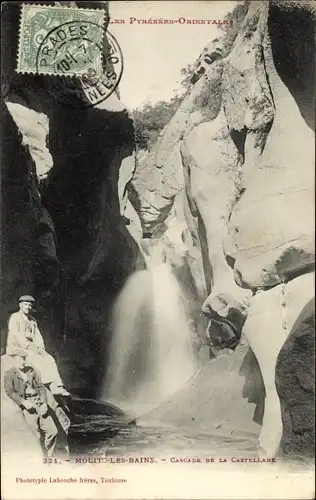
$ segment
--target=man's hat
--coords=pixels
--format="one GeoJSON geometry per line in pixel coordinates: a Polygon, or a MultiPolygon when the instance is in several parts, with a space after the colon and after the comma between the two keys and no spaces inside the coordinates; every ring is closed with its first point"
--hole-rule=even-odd
{"type": "Polygon", "coordinates": [[[19,299],[19,303],[22,302],[35,302],[35,298],[33,296],[29,295],[22,295],[19,299]]]}
{"type": "Polygon", "coordinates": [[[25,358],[27,355],[25,351],[21,348],[18,347],[14,348],[8,353],[11,357],[15,356],[19,356],[25,358]]]}

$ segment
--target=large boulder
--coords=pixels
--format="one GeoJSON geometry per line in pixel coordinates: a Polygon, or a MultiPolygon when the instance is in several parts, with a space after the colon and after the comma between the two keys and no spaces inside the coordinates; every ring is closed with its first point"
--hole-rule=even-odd
{"type": "Polygon", "coordinates": [[[262,390],[259,377],[257,386],[244,390],[244,375],[246,374],[248,361],[245,359],[248,352],[248,345],[244,344],[228,355],[223,355],[205,364],[197,374],[179,391],[148,413],[135,420],[138,425],[153,426],[165,426],[184,429],[188,431],[218,433],[233,439],[241,436],[246,437],[255,445],[260,427],[253,419],[256,405],[260,403],[260,395],[262,390]]]}

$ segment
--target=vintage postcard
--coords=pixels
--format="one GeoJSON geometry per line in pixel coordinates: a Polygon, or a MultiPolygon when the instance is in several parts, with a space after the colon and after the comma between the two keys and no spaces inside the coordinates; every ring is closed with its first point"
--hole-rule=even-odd
{"type": "Polygon", "coordinates": [[[315,404],[314,327],[315,42],[316,4],[314,0],[250,0],[134,1],[51,1],[3,2],[1,13],[1,114],[1,450],[2,494],[3,500],[258,499],[314,499],[315,404]]]}

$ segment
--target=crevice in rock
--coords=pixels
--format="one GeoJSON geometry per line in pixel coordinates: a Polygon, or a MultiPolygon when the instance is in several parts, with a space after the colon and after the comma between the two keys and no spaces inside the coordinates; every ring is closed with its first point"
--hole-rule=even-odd
{"type": "Polygon", "coordinates": [[[185,144],[182,141],[182,147],[180,147],[180,153],[182,165],[183,167],[184,185],[186,188],[186,194],[189,207],[193,217],[197,216],[198,214],[198,210],[196,204],[192,195],[190,185],[191,187],[191,171],[189,161],[187,158],[187,153],[189,152],[184,152],[183,149],[185,148],[185,144]]]}
{"type": "Polygon", "coordinates": [[[247,127],[244,126],[241,130],[236,130],[234,129],[230,130],[230,134],[233,141],[238,151],[242,156],[243,160],[245,156],[245,144],[247,133],[247,127]]]}
{"type": "Polygon", "coordinates": [[[141,202],[138,193],[135,188],[133,184],[133,178],[127,185],[128,198],[137,212],[140,213],[141,209],[141,202]]]}
{"type": "Polygon", "coordinates": [[[229,255],[227,255],[225,256],[227,264],[233,269],[234,268],[235,260],[237,260],[233,257],[229,255]]]}
{"type": "Polygon", "coordinates": [[[203,269],[205,277],[206,289],[207,294],[210,293],[213,285],[212,270],[209,261],[208,251],[207,236],[206,230],[203,219],[198,211],[196,219],[197,225],[197,230],[199,235],[201,252],[202,257],[203,269]]]}
{"type": "MultiPolygon", "coordinates": [[[[262,55],[262,62],[265,76],[269,91],[269,97],[271,100],[272,105],[274,110],[276,109],[275,102],[272,90],[270,79],[267,69],[267,65],[264,54],[265,50],[263,48],[262,55]]],[[[263,42],[264,46],[266,46],[271,43],[267,36],[265,36],[265,40],[263,42]]],[[[273,119],[272,120],[269,125],[270,125],[269,132],[272,126],[273,120],[273,119]]]]}

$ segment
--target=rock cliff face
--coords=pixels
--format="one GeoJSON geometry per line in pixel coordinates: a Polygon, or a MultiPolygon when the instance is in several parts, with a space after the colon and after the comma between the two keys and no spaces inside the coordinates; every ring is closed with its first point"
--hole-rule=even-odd
{"type": "Polygon", "coordinates": [[[133,223],[131,215],[125,215],[126,210],[133,215],[126,188],[135,168],[133,123],[126,109],[115,94],[97,106],[78,108],[78,98],[73,93],[75,83],[63,80],[56,95],[55,79],[40,75],[15,73],[20,5],[5,5],[3,12],[3,93],[2,202],[2,299],[3,305],[2,328],[2,348],[6,341],[6,322],[9,313],[17,309],[17,298],[23,293],[33,293],[37,298],[37,315],[49,351],[56,355],[61,373],[70,388],[89,392],[91,397],[103,378],[106,347],[112,333],[107,329],[109,312],[115,298],[127,277],[141,261],[138,246],[128,229],[133,223]],[[67,106],[60,99],[61,94],[71,103],[67,106]]]}
{"type": "Polygon", "coordinates": [[[268,2],[250,2],[241,28],[229,53],[211,59],[196,76],[189,91],[155,147],[140,163],[148,168],[137,168],[133,182],[138,198],[143,229],[154,235],[164,225],[164,245],[172,226],[178,238],[169,239],[166,252],[171,261],[175,262],[173,255],[183,255],[182,263],[192,271],[202,310],[211,320],[220,317],[247,340],[259,363],[264,382],[266,395],[265,410],[260,440],[262,448],[275,455],[281,442],[283,451],[303,449],[311,452],[313,439],[311,383],[313,370],[297,376],[304,359],[306,367],[312,365],[313,347],[310,319],[299,319],[313,298],[314,240],[313,196],[314,174],[314,134],[315,40],[314,31],[316,15],[314,2],[292,2],[272,0],[268,2]],[[170,214],[170,207],[179,196],[183,196],[183,181],[185,188],[182,209],[170,214]],[[147,171],[155,180],[156,189],[147,188],[147,171]],[[297,424],[299,407],[302,411],[303,429],[297,424]],[[289,386],[295,387],[295,397],[289,398],[289,386]],[[302,404],[305,383],[309,395],[302,404]],[[277,392],[275,378],[277,362],[277,392]]]}

